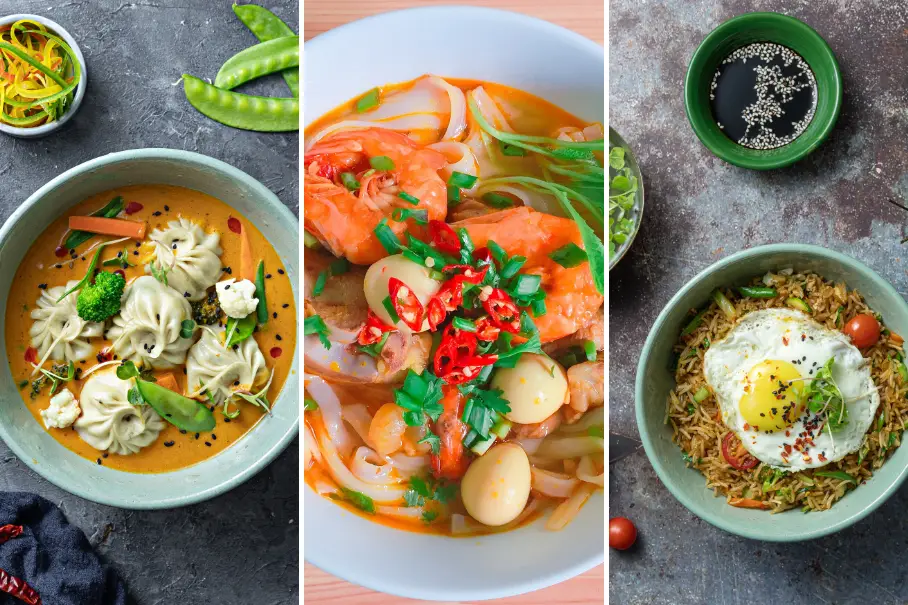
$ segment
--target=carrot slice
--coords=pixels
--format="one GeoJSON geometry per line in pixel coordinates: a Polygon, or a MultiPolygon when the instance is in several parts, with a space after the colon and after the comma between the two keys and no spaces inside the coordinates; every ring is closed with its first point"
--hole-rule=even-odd
{"type": "Polygon", "coordinates": [[[158,385],[165,388],[180,394],[181,390],[177,381],[175,377],[172,373],[166,373],[156,376],[156,381],[158,385]]]}
{"type": "Polygon", "coordinates": [[[145,238],[146,230],[146,222],[120,219],[88,216],[71,216],[69,219],[69,228],[72,230],[119,237],[127,237],[140,240],[145,238]]]}
{"type": "Polygon", "coordinates": [[[899,334],[893,332],[891,333],[890,334],[890,339],[894,344],[899,345],[900,345],[904,343],[904,338],[899,335],[899,334]]]}
{"type": "Polygon", "coordinates": [[[254,283],[256,276],[255,266],[252,248],[247,229],[244,225],[241,231],[241,250],[240,279],[248,280],[254,283]]]}
{"type": "Polygon", "coordinates": [[[746,508],[766,510],[770,508],[768,504],[762,501],[746,498],[732,498],[727,501],[730,505],[741,508],[746,508]]]}

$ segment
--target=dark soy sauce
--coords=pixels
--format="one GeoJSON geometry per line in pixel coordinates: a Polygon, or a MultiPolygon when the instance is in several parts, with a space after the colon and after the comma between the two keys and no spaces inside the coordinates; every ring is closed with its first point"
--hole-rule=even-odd
{"type": "Polygon", "coordinates": [[[817,88],[815,75],[802,57],[787,47],[772,43],[756,43],[737,49],[722,61],[713,78],[710,89],[710,97],[713,116],[720,128],[733,141],[748,148],[764,150],[781,147],[795,140],[810,124],[816,110],[817,88]]]}

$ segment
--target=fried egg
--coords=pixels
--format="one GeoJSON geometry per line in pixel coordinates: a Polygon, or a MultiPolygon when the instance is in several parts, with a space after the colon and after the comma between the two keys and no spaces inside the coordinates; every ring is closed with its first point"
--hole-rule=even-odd
{"type": "Polygon", "coordinates": [[[802,312],[785,308],[774,308],[751,312],[740,319],[725,338],[712,344],[705,355],[704,375],[719,404],[723,421],[739,438],[747,451],[759,460],[776,468],[793,471],[825,466],[859,449],[879,405],[879,397],[871,376],[870,364],[844,334],[824,327],[802,312]],[[826,426],[825,413],[815,414],[808,409],[802,395],[814,375],[833,357],[832,376],[843,396],[847,410],[847,424],[834,432],[826,426]]]}

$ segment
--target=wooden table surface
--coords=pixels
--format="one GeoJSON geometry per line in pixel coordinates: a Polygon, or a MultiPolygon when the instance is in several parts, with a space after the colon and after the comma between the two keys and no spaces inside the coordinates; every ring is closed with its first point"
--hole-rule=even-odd
{"type": "MultiPolygon", "coordinates": [[[[417,6],[461,4],[493,7],[531,15],[563,26],[602,44],[604,39],[604,2],[600,0],[456,0],[304,0],[304,39],[309,39],[332,28],[357,19],[382,12],[417,6]]],[[[405,599],[371,591],[334,577],[307,563],[304,570],[304,600],[307,605],[329,602],[333,605],[412,605],[422,601],[405,599]]],[[[599,567],[566,582],[530,594],[494,601],[503,605],[590,605],[604,602],[604,566],[599,567]]]]}

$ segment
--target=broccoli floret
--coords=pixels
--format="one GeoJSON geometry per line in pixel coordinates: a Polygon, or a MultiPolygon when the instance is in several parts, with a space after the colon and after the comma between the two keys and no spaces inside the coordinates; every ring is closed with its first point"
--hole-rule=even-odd
{"type": "Polygon", "coordinates": [[[219,300],[215,291],[208,292],[207,298],[197,301],[191,303],[193,318],[198,325],[212,325],[218,323],[221,317],[221,309],[219,304],[219,300]]]}
{"type": "Polygon", "coordinates": [[[120,310],[121,300],[126,283],[124,277],[118,273],[100,272],[94,277],[94,283],[84,286],[79,293],[77,300],[77,314],[84,320],[94,322],[102,322],[114,315],[120,310]]]}

